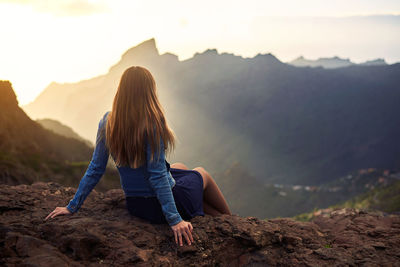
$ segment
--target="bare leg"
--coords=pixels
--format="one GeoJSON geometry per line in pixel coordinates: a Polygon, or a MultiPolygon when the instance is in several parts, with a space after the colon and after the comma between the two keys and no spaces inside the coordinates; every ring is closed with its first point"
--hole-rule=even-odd
{"type": "Polygon", "coordinates": [[[218,216],[222,214],[222,213],[217,210],[212,206],[206,202],[204,200],[203,203],[203,207],[204,213],[212,216],[218,216]]]}
{"type": "Polygon", "coordinates": [[[204,201],[202,202],[206,202],[211,206],[218,211],[223,214],[227,214],[231,215],[228,205],[223,195],[218,186],[210,174],[202,167],[197,167],[192,170],[194,170],[198,171],[201,175],[203,179],[203,197],[204,201]]]}
{"type": "Polygon", "coordinates": [[[188,168],[185,164],[178,162],[176,163],[174,163],[169,166],[172,168],[181,169],[188,170],[188,168]]]}

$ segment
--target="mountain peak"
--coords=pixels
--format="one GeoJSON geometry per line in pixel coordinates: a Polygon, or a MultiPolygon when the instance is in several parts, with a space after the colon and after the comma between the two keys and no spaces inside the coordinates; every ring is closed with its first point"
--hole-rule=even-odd
{"type": "Polygon", "coordinates": [[[214,56],[219,55],[217,49],[213,48],[214,49],[208,48],[210,49],[207,49],[200,53],[201,52],[196,52],[193,56],[192,58],[208,56],[214,56]]]}
{"type": "Polygon", "coordinates": [[[136,46],[129,49],[122,55],[122,59],[127,58],[129,58],[133,56],[141,54],[150,55],[160,55],[156,46],[155,40],[156,39],[152,38],[141,43],[136,46]]]}
{"type": "Polygon", "coordinates": [[[261,60],[268,63],[281,63],[281,61],[271,53],[269,53],[261,54],[263,53],[259,53],[253,58],[256,59],[259,61],[261,60]]]}
{"type": "Polygon", "coordinates": [[[379,65],[387,65],[386,61],[382,58],[376,58],[378,59],[369,60],[365,62],[360,64],[361,65],[366,65],[370,66],[379,65]]]}
{"type": "Polygon", "coordinates": [[[18,106],[18,102],[15,93],[12,88],[11,82],[7,81],[0,80],[0,107],[7,107],[14,106],[18,106]]]}

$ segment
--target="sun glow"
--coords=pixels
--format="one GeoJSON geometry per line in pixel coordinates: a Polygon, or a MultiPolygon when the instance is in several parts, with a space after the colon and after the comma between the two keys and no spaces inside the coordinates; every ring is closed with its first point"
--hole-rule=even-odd
{"type": "Polygon", "coordinates": [[[391,63],[400,61],[399,44],[400,16],[388,16],[388,14],[400,14],[400,1],[321,1],[313,0],[297,1],[293,0],[273,1],[202,1],[126,1],[120,0],[110,1],[64,0],[59,1],[39,0],[0,0],[1,15],[0,20],[2,39],[0,46],[0,79],[11,80],[21,105],[31,102],[51,81],[64,82],[72,82],[106,73],[109,67],[117,62],[124,51],[150,38],[155,38],[160,53],[170,52],[178,55],[181,61],[209,48],[216,48],[220,53],[227,52],[246,57],[252,57],[259,53],[272,53],[284,62],[301,55],[311,58],[334,56],[346,57],[358,62],[380,57],[391,63]],[[357,15],[374,15],[383,14],[385,15],[360,17],[357,15]]]}

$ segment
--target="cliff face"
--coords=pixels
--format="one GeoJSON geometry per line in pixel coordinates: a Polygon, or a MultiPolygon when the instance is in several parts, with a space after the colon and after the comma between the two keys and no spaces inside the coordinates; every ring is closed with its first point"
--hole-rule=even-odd
{"type": "Polygon", "coordinates": [[[61,136],[43,128],[40,124],[30,119],[22,109],[18,105],[17,99],[10,82],[0,80],[0,149],[5,152],[23,155],[28,153],[58,160],[67,160],[74,161],[87,160],[90,156],[93,149],[84,143],[74,139],[61,136]]]}
{"type": "Polygon", "coordinates": [[[243,218],[238,216],[204,217],[197,217],[192,220],[195,243],[191,246],[176,247],[172,232],[168,225],[152,225],[138,218],[129,215],[125,207],[124,196],[122,190],[110,190],[103,194],[93,190],[78,214],[59,216],[44,222],[45,217],[57,206],[65,206],[75,192],[74,188],[62,186],[56,183],[39,183],[19,186],[0,185],[0,265],[16,266],[131,266],[135,263],[139,266],[264,266],[286,266],[291,265],[314,266],[326,266],[369,265],[374,266],[395,265],[400,266],[400,217],[396,215],[386,215],[349,210],[338,210],[324,216],[316,217],[313,222],[300,222],[285,218],[262,221],[251,217],[243,218]]]}
{"type": "Polygon", "coordinates": [[[88,161],[91,157],[93,149],[81,141],[71,138],[65,137],[43,128],[40,124],[30,119],[22,109],[18,105],[17,99],[10,82],[0,80],[0,183],[11,184],[31,183],[35,181],[42,180],[62,181],[69,184],[76,184],[78,178],[83,171],[81,167],[77,170],[77,168],[69,165],[65,162],[75,162],[88,161]]]}
{"type": "Polygon", "coordinates": [[[0,105],[3,107],[11,108],[15,108],[18,104],[18,102],[14,91],[9,89],[13,87],[9,81],[0,81],[0,105]]]}

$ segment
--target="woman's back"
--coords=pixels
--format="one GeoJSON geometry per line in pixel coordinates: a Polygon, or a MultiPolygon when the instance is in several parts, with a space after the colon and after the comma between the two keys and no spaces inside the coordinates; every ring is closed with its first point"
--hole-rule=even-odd
{"type": "MultiPolygon", "coordinates": [[[[178,220],[182,220],[176,208],[172,195],[171,190],[176,183],[169,171],[169,163],[165,160],[164,146],[161,139],[160,150],[158,156],[151,159],[151,148],[149,142],[146,143],[146,159],[145,164],[136,168],[132,168],[128,166],[117,166],[120,176],[121,186],[124,191],[126,197],[157,197],[162,205],[162,208],[169,223],[174,223],[178,220]]],[[[79,185],[78,189],[73,199],[69,203],[67,207],[72,213],[77,212],[91,191],[96,185],[104,174],[110,153],[106,145],[105,125],[110,112],[106,112],[99,123],[96,140],[96,146],[91,161],[87,170],[79,185]]]]}
{"type": "MultiPolygon", "coordinates": [[[[151,167],[150,172],[158,171],[156,170],[159,169],[164,173],[160,174],[167,176],[170,184],[171,188],[176,184],[169,170],[169,164],[166,160],[163,146],[162,144],[161,150],[162,150],[156,162],[147,166],[148,156],[146,161],[143,165],[136,168],[133,168],[129,166],[117,166],[120,177],[121,186],[126,196],[156,196],[156,192],[152,188],[148,180],[149,178],[149,170],[146,168],[151,167]],[[165,171],[164,166],[160,166],[161,164],[165,165],[165,171]]],[[[100,122],[99,128],[100,127],[102,133],[104,132],[103,129],[107,122],[108,114],[111,112],[107,111],[100,122]]],[[[146,156],[151,153],[149,144],[147,141],[146,152],[146,156]]],[[[105,136],[101,136],[102,138],[106,138],[105,136]]],[[[159,143],[163,143],[161,139],[159,143]]],[[[111,155],[112,159],[114,157],[111,155]]]]}

